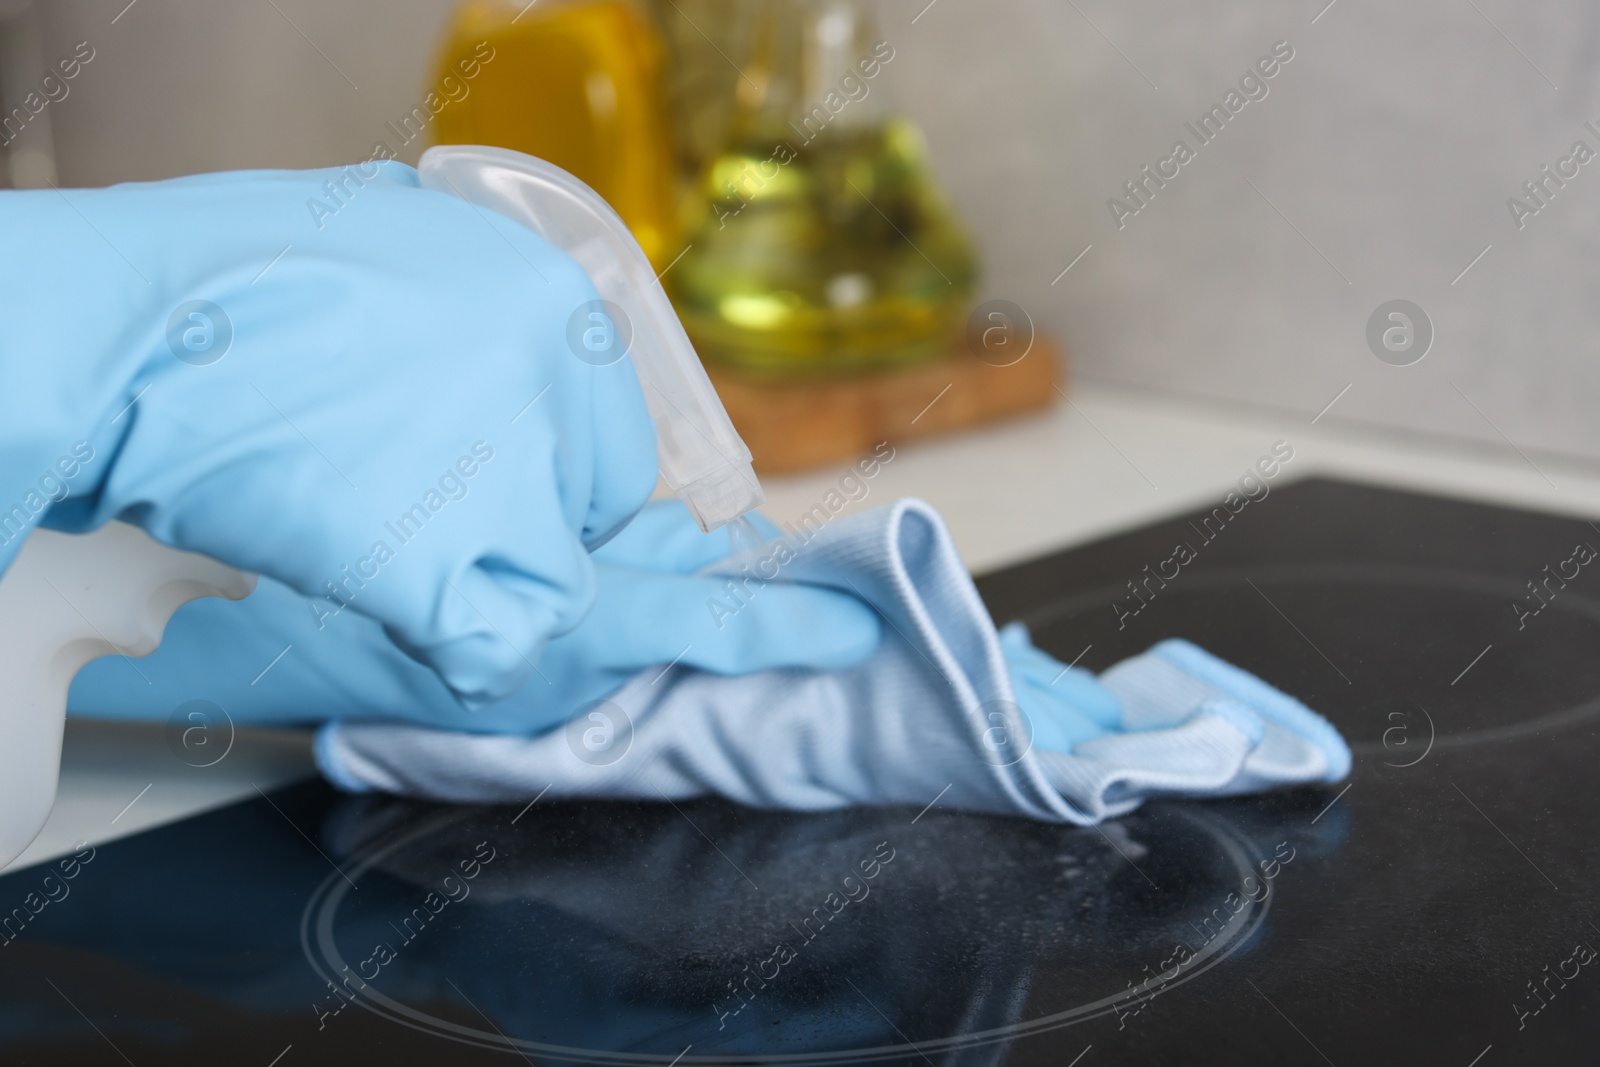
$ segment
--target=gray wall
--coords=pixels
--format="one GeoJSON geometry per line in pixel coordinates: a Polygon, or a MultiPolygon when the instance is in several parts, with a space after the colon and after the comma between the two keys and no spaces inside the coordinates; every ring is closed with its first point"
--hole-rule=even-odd
{"type": "MultiPolygon", "coordinates": [[[[1600,63],[1600,9],[1571,0],[1528,5],[1512,0],[1352,0],[1287,2],[1187,3],[1153,0],[936,0],[885,3],[879,30],[898,50],[884,81],[895,102],[924,125],[942,177],[984,250],[987,294],[1012,299],[1068,341],[1081,376],[1293,409],[1310,418],[1350,384],[1327,416],[1600,458],[1600,308],[1594,282],[1600,158],[1580,171],[1519,229],[1505,202],[1581,139],[1600,153],[1600,63]],[[1105,205],[1145,164],[1155,165],[1195,120],[1281,39],[1295,57],[1121,229],[1105,205]],[[1426,359],[1405,368],[1379,362],[1365,340],[1368,315],[1394,297],[1412,300],[1430,316],[1437,334],[1426,359]],[[1051,280],[1088,245],[1093,247],[1054,285],[1051,280]]],[[[418,102],[433,42],[450,0],[342,2],[270,0],[140,0],[111,25],[127,0],[54,0],[42,6],[46,60],[88,38],[98,56],[52,113],[62,180],[80,185],[244,166],[316,166],[365,156],[386,121],[418,102]]]]}

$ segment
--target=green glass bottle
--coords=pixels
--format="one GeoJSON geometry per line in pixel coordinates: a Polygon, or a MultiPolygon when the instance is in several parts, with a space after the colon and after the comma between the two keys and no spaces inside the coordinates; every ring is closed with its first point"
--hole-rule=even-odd
{"type": "Polygon", "coordinates": [[[922,136],[909,120],[880,116],[878,79],[895,56],[891,44],[871,39],[870,20],[853,0],[764,0],[758,13],[748,62],[741,65],[727,147],[701,168],[687,197],[680,225],[688,248],[664,279],[681,317],[703,358],[769,376],[811,377],[861,372],[937,358],[951,349],[967,312],[975,271],[970,242],[931,176],[922,136]]]}

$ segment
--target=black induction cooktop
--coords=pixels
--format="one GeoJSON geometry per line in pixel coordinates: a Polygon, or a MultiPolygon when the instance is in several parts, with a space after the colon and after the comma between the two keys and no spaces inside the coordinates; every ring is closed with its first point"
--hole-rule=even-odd
{"type": "Polygon", "coordinates": [[[453,807],[341,794],[313,782],[0,878],[0,1062],[7,1064],[657,1064],[935,1064],[1420,1063],[1461,1065],[1591,1062],[1600,1034],[1600,910],[1596,910],[1600,697],[1600,529],[1582,521],[1327,481],[1280,487],[1224,520],[1202,511],[988,576],[979,585],[997,620],[1022,619],[1055,656],[1098,669],[1170,635],[1188,637],[1303,699],[1338,724],[1357,754],[1348,784],[1227,801],[1159,803],[1097,829],[1050,826],[926,807],[796,815],[744,809],[721,802],[453,807]]]}

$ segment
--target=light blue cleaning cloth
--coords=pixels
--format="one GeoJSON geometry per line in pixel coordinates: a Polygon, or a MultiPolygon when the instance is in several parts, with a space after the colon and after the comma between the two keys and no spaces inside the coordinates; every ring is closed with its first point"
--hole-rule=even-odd
{"type": "MultiPolygon", "coordinates": [[[[758,807],[818,810],[861,804],[930,804],[1087,825],[1127,813],[1151,796],[1221,796],[1344,778],[1350,767],[1350,751],[1336,730],[1305,705],[1187,642],[1169,639],[1094,678],[1033,648],[1018,624],[997,632],[936,511],[921,501],[907,500],[829,524],[803,545],[792,539],[759,554],[777,564],[777,580],[813,583],[848,591],[874,605],[887,623],[879,650],[859,667],[841,672],[778,670],[731,678],[674,665],[644,671],[566,726],[531,736],[463,733],[389,722],[330,722],[317,734],[316,757],[327,778],[349,791],[379,791],[469,802],[512,802],[543,796],[678,799],[713,793],[758,807]]],[[[748,555],[716,567],[733,576],[751,562],[748,555]]]]}

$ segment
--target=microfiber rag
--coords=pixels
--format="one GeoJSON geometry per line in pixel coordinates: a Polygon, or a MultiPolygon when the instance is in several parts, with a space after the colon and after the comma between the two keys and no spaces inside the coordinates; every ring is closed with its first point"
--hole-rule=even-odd
{"type": "MultiPolygon", "coordinates": [[[[887,623],[879,650],[856,668],[834,672],[778,670],[727,677],[677,665],[642,672],[566,726],[534,735],[470,734],[389,722],[331,722],[320,730],[315,749],[320,769],[339,787],[471,802],[510,802],[542,796],[678,799],[713,793],[757,807],[815,810],[870,804],[928,804],[1087,825],[1125,813],[1152,796],[1220,796],[1343,778],[1351,766],[1349,749],[1333,726],[1294,699],[1185,641],[1168,640],[1103,672],[1098,681],[1033,649],[1020,625],[997,632],[936,511],[919,500],[906,501],[833,521],[801,544],[791,539],[778,550],[778,580],[813,583],[848,591],[873,605],[887,623]]],[[[734,558],[718,567],[733,576],[749,558],[734,558]]]]}

